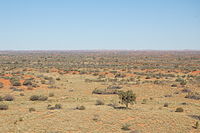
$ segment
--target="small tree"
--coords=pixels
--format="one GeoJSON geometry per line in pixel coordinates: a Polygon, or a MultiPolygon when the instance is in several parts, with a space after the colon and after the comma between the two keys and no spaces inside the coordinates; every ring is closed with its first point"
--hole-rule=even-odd
{"type": "Polygon", "coordinates": [[[128,108],[128,105],[129,103],[132,104],[136,101],[136,95],[132,92],[134,91],[129,90],[125,92],[124,91],[120,91],[118,94],[119,98],[121,101],[121,103],[126,105],[126,108],[128,108]]]}

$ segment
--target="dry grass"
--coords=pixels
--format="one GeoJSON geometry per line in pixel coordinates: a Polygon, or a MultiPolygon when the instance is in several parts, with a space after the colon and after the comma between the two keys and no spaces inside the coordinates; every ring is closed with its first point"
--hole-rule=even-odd
{"type": "MultiPolygon", "coordinates": [[[[42,65],[39,69],[30,67],[25,70],[22,68],[7,70],[0,79],[4,86],[0,89],[0,104],[2,108],[0,111],[0,132],[7,133],[100,133],[115,133],[140,131],[142,133],[199,133],[200,129],[195,128],[196,122],[200,120],[200,100],[192,97],[197,97],[200,91],[199,76],[192,77],[188,71],[179,69],[156,69],[144,68],[146,61],[146,57],[136,55],[136,57],[141,57],[141,60],[137,60],[138,65],[133,68],[112,68],[108,67],[100,69],[92,68],[82,68],[75,70],[65,70],[65,64],[63,69],[59,69],[53,68],[47,68],[42,65]],[[107,94],[107,92],[102,94],[92,93],[95,90],[105,90],[109,92],[121,90],[126,91],[131,90],[137,95],[136,104],[129,105],[129,109],[123,109],[124,105],[119,103],[119,98],[117,94],[107,94]],[[12,87],[9,78],[16,76],[20,79],[21,86],[14,89],[9,89],[12,87]],[[188,81],[187,84],[181,85],[176,81],[177,77],[188,81]],[[7,95],[14,97],[14,100],[7,101],[3,98],[7,95]],[[32,77],[31,83],[28,82],[23,85],[24,81],[32,77]],[[176,112],[177,107],[185,110],[180,113],[176,112]],[[35,96],[36,100],[30,100],[31,96],[35,96]],[[171,87],[172,83],[176,86],[171,87]],[[41,98],[42,96],[42,100],[37,100],[41,98]],[[126,131],[127,128],[131,130],[126,131]]],[[[114,59],[104,56],[106,60],[100,59],[100,56],[95,56],[98,60],[108,61],[106,65],[109,66],[112,62],[109,61],[114,59]]],[[[162,55],[163,59],[171,61],[168,65],[169,67],[172,59],[177,60],[169,55],[162,55]]],[[[121,61],[121,65],[125,66],[130,62],[123,62],[123,59],[129,59],[124,57],[118,56],[121,61]]],[[[49,63],[52,58],[45,56],[41,62],[49,63]]],[[[92,59],[88,57],[84,64],[89,63],[92,59]]],[[[198,66],[198,64],[194,64],[193,67],[198,66]]],[[[153,60],[148,61],[153,64],[153,60]]],[[[200,74],[195,71],[195,75],[200,74]]],[[[126,67],[132,66],[131,63],[126,67]]],[[[32,59],[36,62],[36,58],[32,59]]],[[[0,59],[5,60],[4,58],[0,59]]]]}

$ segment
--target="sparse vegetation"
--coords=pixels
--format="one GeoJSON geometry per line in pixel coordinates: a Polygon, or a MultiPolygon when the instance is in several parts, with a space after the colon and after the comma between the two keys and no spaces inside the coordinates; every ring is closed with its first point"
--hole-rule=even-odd
{"type": "Polygon", "coordinates": [[[199,128],[199,124],[198,120],[195,124],[195,129],[198,129],[199,128]]]}
{"type": "Polygon", "coordinates": [[[175,112],[183,112],[184,111],[182,107],[178,107],[178,109],[177,107],[175,112]]]}
{"type": "Polygon", "coordinates": [[[121,129],[126,131],[130,130],[130,124],[127,124],[127,123],[123,125],[121,129]]]}
{"type": "Polygon", "coordinates": [[[10,81],[13,87],[14,86],[21,86],[21,84],[19,80],[20,79],[15,78],[11,78],[10,81]]]}
{"type": "Polygon", "coordinates": [[[13,101],[14,99],[15,98],[11,95],[6,95],[6,97],[5,95],[3,99],[6,101],[13,101]]]}
{"type": "Polygon", "coordinates": [[[32,95],[30,98],[31,101],[45,101],[49,98],[47,96],[39,95],[32,95]]]}
{"type": "Polygon", "coordinates": [[[8,105],[4,104],[0,104],[0,110],[8,110],[8,105]]]}
{"type": "Polygon", "coordinates": [[[4,86],[2,82],[0,82],[0,88],[3,88],[4,86]]]}
{"type": "Polygon", "coordinates": [[[36,111],[35,108],[29,108],[29,112],[33,112],[36,111]]]}
{"type": "Polygon", "coordinates": [[[60,104],[55,104],[55,106],[49,105],[48,104],[47,109],[52,110],[58,109],[62,109],[62,105],[60,104]]]}
{"type": "Polygon", "coordinates": [[[55,94],[51,92],[50,94],[49,92],[49,97],[53,97],[54,95],[55,94]]]}
{"type": "Polygon", "coordinates": [[[197,129],[199,123],[200,117],[198,112],[199,108],[198,104],[200,99],[199,93],[200,83],[200,56],[199,52],[178,52],[164,51],[160,52],[156,51],[152,52],[131,51],[87,52],[70,52],[66,51],[60,52],[38,52],[8,52],[5,54],[0,54],[0,109],[1,121],[3,122],[0,127],[2,132],[17,132],[13,126],[20,127],[20,132],[25,132],[25,128],[29,132],[40,132],[42,127],[50,127],[53,131],[47,130],[43,132],[64,132],[68,131],[81,132],[131,132],[135,133],[140,130],[140,132],[168,132],[172,133],[179,132],[183,133],[190,132],[198,132],[199,128],[197,129]],[[166,121],[174,124],[174,120],[178,122],[179,126],[165,125],[160,126],[160,122],[166,121]],[[136,93],[138,104],[133,107],[130,104],[136,103],[136,93]],[[183,113],[174,113],[176,112],[185,112],[183,113]],[[133,125],[131,129],[129,124],[133,125]]]}
{"type": "Polygon", "coordinates": [[[170,104],[166,103],[165,102],[164,107],[168,107],[169,105],[170,104]]]}
{"type": "Polygon", "coordinates": [[[76,109],[79,110],[85,110],[86,109],[85,106],[81,105],[82,106],[77,106],[76,109]]]}
{"type": "Polygon", "coordinates": [[[194,92],[190,92],[184,97],[186,98],[198,100],[200,100],[200,93],[194,92]]]}
{"type": "Polygon", "coordinates": [[[100,100],[96,100],[96,105],[104,105],[104,101],[100,100]]]}
{"type": "Polygon", "coordinates": [[[23,85],[27,86],[31,86],[32,84],[31,80],[30,79],[26,79],[23,83],[23,85]]]}

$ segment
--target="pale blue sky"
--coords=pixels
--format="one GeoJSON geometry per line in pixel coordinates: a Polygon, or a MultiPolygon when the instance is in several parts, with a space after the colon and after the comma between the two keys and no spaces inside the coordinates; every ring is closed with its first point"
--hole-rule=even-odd
{"type": "Polygon", "coordinates": [[[169,50],[196,49],[200,50],[200,0],[0,0],[0,50],[62,50],[85,49],[129,49],[142,50],[140,49],[169,50]]]}

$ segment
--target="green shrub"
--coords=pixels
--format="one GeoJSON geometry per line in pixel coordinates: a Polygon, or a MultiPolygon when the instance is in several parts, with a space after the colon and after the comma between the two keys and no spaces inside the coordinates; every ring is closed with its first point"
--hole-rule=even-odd
{"type": "Polygon", "coordinates": [[[49,93],[49,97],[53,97],[54,95],[54,93],[49,93]]]}
{"type": "Polygon", "coordinates": [[[4,86],[2,82],[0,82],[0,88],[3,88],[4,86]]]}
{"type": "Polygon", "coordinates": [[[183,112],[184,111],[183,108],[179,107],[175,109],[177,110],[174,112],[183,112]]]}
{"type": "Polygon", "coordinates": [[[104,94],[102,95],[111,94],[118,94],[119,91],[117,90],[112,89],[114,90],[111,89],[96,89],[94,90],[93,90],[92,94],[104,94]]]}
{"type": "Polygon", "coordinates": [[[195,129],[198,129],[199,128],[199,124],[198,120],[195,124],[195,129]]]}
{"type": "Polygon", "coordinates": [[[24,93],[20,93],[20,96],[25,96],[24,93]]]}
{"type": "Polygon", "coordinates": [[[147,103],[147,99],[143,99],[142,104],[146,104],[147,103]]]}
{"type": "Polygon", "coordinates": [[[62,109],[62,105],[60,104],[56,104],[55,107],[55,109],[62,109]]]}
{"type": "Polygon", "coordinates": [[[96,100],[96,104],[94,105],[104,105],[104,101],[100,100],[96,100]]]}
{"type": "Polygon", "coordinates": [[[96,122],[100,120],[99,115],[94,115],[93,120],[96,122]]]}
{"type": "Polygon", "coordinates": [[[0,110],[8,110],[8,105],[4,104],[0,104],[0,110]]]}
{"type": "Polygon", "coordinates": [[[126,123],[126,124],[123,125],[121,129],[126,131],[130,130],[130,125],[126,123]]]}
{"type": "Polygon", "coordinates": [[[11,95],[6,95],[6,97],[5,95],[3,99],[6,101],[13,101],[14,99],[15,98],[11,95]]]}
{"type": "Polygon", "coordinates": [[[28,79],[26,79],[23,83],[23,85],[28,86],[32,85],[32,81],[28,79]]]}
{"type": "Polygon", "coordinates": [[[177,85],[176,84],[172,84],[171,87],[177,87],[177,85]]]}
{"type": "Polygon", "coordinates": [[[47,109],[52,110],[58,109],[62,109],[62,105],[60,104],[56,104],[55,106],[49,105],[48,104],[47,109]]]}
{"type": "Polygon", "coordinates": [[[194,92],[190,92],[184,97],[186,98],[198,100],[200,100],[200,93],[194,92]]]}
{"type": "Polygon", "coordinates": [[[14,86],[21,86],[21,84],[19,80],[20,79],[15,78],[11,78],[10,81],[13,87],[14,86]]]}
{"type": "Polygon", "coordinates": [[[29,108],[29,112],[31,112],[36,111],[35,108],[29,108]]]}
{"type": "Polygon", "coordinates": [[[168,105],[170,104],[166,103],[165,102],[164,107],[168,107],[168,105]]]}
{"type": "Polygon", "coordinates": [[[118,95],[121,102],[121,103],[126,105],[126,108],[128,108],[128,105],[129,103],[132,104],[135,102],[136,102],[136,96],[133,92],[132,90],[129,90],[125,92],[124,91],[120,91],[118,95]]]}
{"type": "Polygon", "coordinates": [[[81,105],[83,106],[77,106],[76,109],[79,110],[85,110],[86,109],[85,106],[81,105]]]}
{"type": "Polygon", "coordinates": [[[62,80],[58,77],[58,78],[55,79],[58,81],[62,80]]]}
{"type": "Polygon", "coordinates": [[[30,98],[31,101],[45,101],[49,98],[47,96],[39,95],[32,95],[30,98]]]}
{"type": "Polygon", "coordinates": [[[187,82],[186,81],[182,81],[181,83],[180,81],[180,85],[184,85],[183,86],[187,84],[187,82]]]}
{"type": "Polygon", "coordinates": [[[0,97],[0,101],[3,101],[3,97],[1,95],[0,97]]]}

